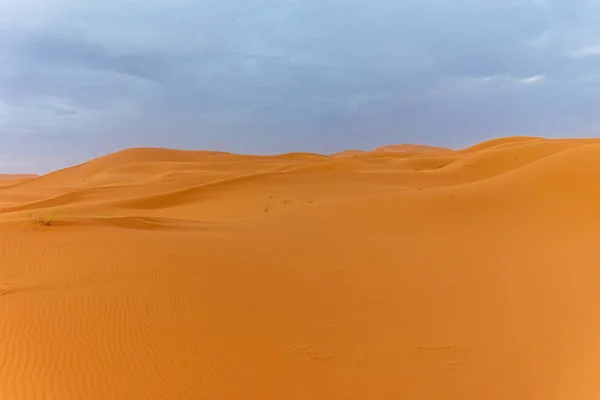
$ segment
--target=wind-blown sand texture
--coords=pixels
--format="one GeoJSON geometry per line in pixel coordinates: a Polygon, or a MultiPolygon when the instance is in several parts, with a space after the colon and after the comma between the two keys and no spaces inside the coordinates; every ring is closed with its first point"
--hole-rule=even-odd
{"type": "Polygon", "coordinates": [[[600,139],[552,140],[537,138],[502,138],[457,151],[406,146],[370,152],[353,151],[345,155],[289,154],[274,156],[247,156],[213,152],[154,149],[129,149],[40,177],[19,178],[0,185],[0,400],[212,399],[216,400],[399,399],[492,400],[496,399],[593,400],[600,394],[600,139]],[[49,217],[48,227],[35,223],[37,217],[49,217]]]}

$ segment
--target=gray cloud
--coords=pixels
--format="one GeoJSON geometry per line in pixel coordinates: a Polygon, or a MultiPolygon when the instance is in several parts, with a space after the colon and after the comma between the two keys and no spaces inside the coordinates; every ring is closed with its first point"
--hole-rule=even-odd
{"type": "Polygon", "coordinates": [[[226,2],[179,0],[140,0],[93,2],[58,0],[0,1],[0,133],[6,153],[0,154],[2,169],[41,172],[130,146],[158,146],[221,149],[240,152],[329,151],[358,147],[367,148],[394,142],[422,142],[459,147],[497,135],[525,134],[548,135],[575,135],[596,130],[600,71],[600,6],[584,0],[430,1],[356,0],[238,0],[226,2]],[[43,158],[49,150],[54,157],[43,158]]]}

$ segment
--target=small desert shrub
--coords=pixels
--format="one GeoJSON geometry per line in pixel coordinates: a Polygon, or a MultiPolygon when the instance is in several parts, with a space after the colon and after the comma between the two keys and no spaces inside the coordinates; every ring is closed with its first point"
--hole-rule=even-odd
{"type": "Polygon", "coordinates": [[[51,226],[53,223],[56,213],[53,213],[49,215],[38,216],[31,214],[28,215],[29,220],[34,222],[40,225],[41,226],[51,226]]]}

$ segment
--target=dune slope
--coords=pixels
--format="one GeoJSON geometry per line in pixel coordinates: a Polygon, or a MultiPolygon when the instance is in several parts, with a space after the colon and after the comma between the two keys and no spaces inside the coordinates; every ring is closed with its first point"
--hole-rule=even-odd
{"type": "Polygon", "coordinates": [[[338,156],[297,153],[274,156],[255,156],[160,149],[130,149],[43,176],[9,177],[0,188],[0,399],[262,399],[492,399],[589,400],[598,398],[600,366],[600,253],[597,249],[600,226],[600,139],[501,138],[461,150],[399,146],[338,156]]]}

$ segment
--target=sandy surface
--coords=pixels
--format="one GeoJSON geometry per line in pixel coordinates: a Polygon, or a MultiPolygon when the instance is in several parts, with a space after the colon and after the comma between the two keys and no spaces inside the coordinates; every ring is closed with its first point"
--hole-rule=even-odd
{"type": "Polygon", "coordinates": [[[398,399],[488,399],[593,400],[600,394],[600,140],[550,140],[535,138],[503,138],[460,150],[429,151],[404,146],[395,151],[353,152],[341,157],[299,153],[265,157],[156,149],[130,149],[40,177],[21,178],[0,187],[0,400],[211,399],[215,400],[398,399]],[[51,218],[49,227],[35,223],[37,217],[51,218]]]}

